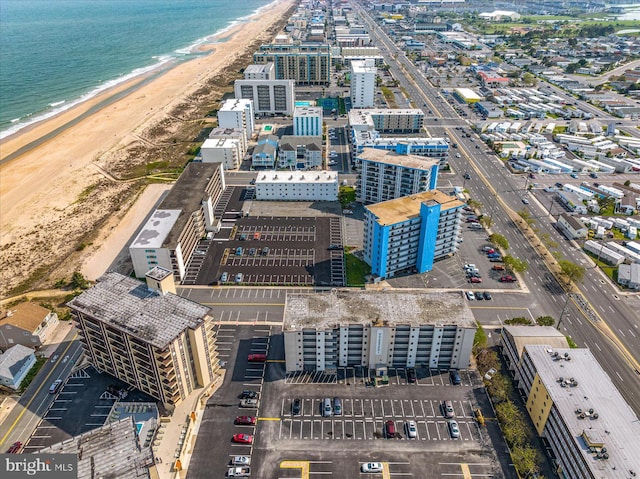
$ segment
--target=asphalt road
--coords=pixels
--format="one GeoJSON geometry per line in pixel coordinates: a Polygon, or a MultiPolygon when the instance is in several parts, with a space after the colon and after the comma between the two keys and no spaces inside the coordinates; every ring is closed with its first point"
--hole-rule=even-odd
{"type": "Polygon", "coordinates": [[[58,358],[53,364],[50,359],[45,363],[34,380],[22,395],[17,405],[0,425],[0,451],[4,452],[10,445],[17,441],[25,443],[46,413],[54,400],[56,394],[49,394],[49,388],[52,382],[58,378],[66,380],[81,353],[81,345],[77,338],[74,327],[69,332],[52,358],[57,354],[58,358]]]}
{"type": "MultiPolygon", "coordinates": [[[[373,40],[380,45],[392,72],[414,100],[421,99],[440,120],[426,125],[435,136],[442,136],[446,130],[452,142],[458,143],[461,159],[450,156],[450,163],[453,169],[459,173],[473,171],[472,179],[467,181],[460,177],[460,182],[469,190],[471,197],[485,204],[484,213],[490,215],[494,221],[492,232],[503,234],[510,243],[510,254],[526,261],[530,267],[522,277],[532,293],[528,301],[558,319],[564,311],[560,328],[580,346],[589,348],[636,413],[640,415],[640,371],[622,355],[617,344],[599,329],[604,322],[609,326],[610,333],[636,362],[640,359],[640,344],[638,336],[640,301],[635,297],[614,295],[612,287],[601,282],[601,277],[593,271],[588,272],[583,283],[578,286],[597,314],[591,319],[571,300],[567,300],[567,296],[523,235],[510,219],[487,185],[497,185],[496,190],[502,201],[515,211],[523,209],[522,199],[527,193],[526,187],[521,178],[514,177],[494,155],[484,153],[487,148],[473,133],[467,139],[457,127],[466,126],[467,122],[461,119],[435,88],[430,85],[422,74],[373,21],[366,12],[357,6],[357,10],[372,33],[373,40]],[[389,51],[393,53],[394,61],[390,58],[389,51]],[[483,175],[484,181],[479,180],[478,175],[483,175]]],[[[561,242],[559,249],[565,257],[579,264],[583,264],[585,256],[571,245],[561,242]]],[[[529,206],[536,220],[547,215],[534,200],[529,206]]],[[[551,231],[552,227],[542,220],[543,229],[551,231]]]]}

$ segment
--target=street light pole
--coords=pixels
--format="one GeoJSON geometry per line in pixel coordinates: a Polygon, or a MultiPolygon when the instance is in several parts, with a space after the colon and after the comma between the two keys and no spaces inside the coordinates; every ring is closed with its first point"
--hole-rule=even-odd
{"type": "Polygon", "coordinates": [[[565,313],[565,312],[567,309],[569,301],[571,298],[570,293],[567,293],[567,297],[562,310],[557,324],[556,327],[557,330],[561,330],[560,329],[561,322],[565,313]]]}

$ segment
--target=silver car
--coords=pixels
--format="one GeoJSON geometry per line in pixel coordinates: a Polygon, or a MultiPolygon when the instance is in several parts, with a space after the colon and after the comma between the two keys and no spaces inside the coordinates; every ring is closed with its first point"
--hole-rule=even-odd
{"type": "Polygon", "coordinates": [[[405,427],[407,435],[407,437],[412,439],[417,438],[417,430],[416,423],[412,420],[410,420],[406,422],[405,427]]]}
{"type": "Polygon", "coordinates": [[[450,420],[448,423],[450,434],[452,438],[459,438],[460,436],[460,431],[458,425],[458,423],[454,420],[450,420]]]}

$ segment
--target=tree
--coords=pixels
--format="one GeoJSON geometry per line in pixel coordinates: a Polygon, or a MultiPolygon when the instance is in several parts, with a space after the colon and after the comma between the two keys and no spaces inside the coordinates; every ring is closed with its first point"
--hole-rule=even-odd
{"type": "Polygon", "coordinates": [[[520,273],[524,272],[528,269],[528,265],[525,261],[515,257],[508,255],[502,257],[503,262],[508,269],[515,272],[520,273]]]}
{"type": "Polygon", "coordinates": [[[494,233],[489,236],[489,240],[492,245],[496,246],[502,250],[506,250],[505,251],[509,249],[509,244],[507,239],[502,235],[494,233]]]}
{"type": "Polygon", "coordinates": [[[345,206],[349,204],[355,200],[355,188],[348,186],[340,186],[339,190],[338,199],[342,207],[347,207],[345,206]]]}
{"type": "Polygon", "coordinates": [[[517,212],[521,219],[530,226],[534,224],[535,221],[532,217],[530,212],[526,210],[522,210],[517,212]]]}
{"type": "Polygon", "coordinates": [[[522,80],[523,84],[529,86],[533,86],[537,85],[537,81],[536,77],[531,73],[527,72],[522,75],[522,80]]]}
{"type": "Polygon", "coordinates": [[[532,323],[533,322],[529,319],[524,317],[513,317],[515,318],[508,319],[504,321],[505,324],[512,325],[531,325],[532,323]]]}
{"type": "Polygon", "coordinates": [[[483,204],[481,202],[471,199],[470,198],[467,202],[468,206],[474,209],[478,209],[482,208],[483,204]]]}
{"type": "Polygon", "coordinates": [[[558,264],[561,270],[561,272],[569,282],[582,282],[584,277],[585,272],[585,268],[570,261],[565,259],[563,259],[558,261],[558,264]]]}
{"type": "Polygon", "coordinates": [[[74,289],[79,289],[84,290],[89,288],[89,283],[86,279],[80,272],[76,271],[77,272],[74,272],[71,279],[70,284],[74,289]]]}
{"type": "Polygon", "coordinates": [[[479,220],[480,224],[484,227],[487,228],[491,227],[493,223],[493,219],[489,216],[483,216],[479,218],[479,220]]]}
{"type": "Polygon", "coordinates": [[[538,316],[540,317],[536,318],[536,323],[541,326],[554,326],[556,322],[556,321],[553,317],[549,316],[538,316]]]}
{"type": "Polygon", "coordinates": [[[511,456],[514,466],[518,470],[520,477],[527,477],[527,475],[538,471],[538,456],[536,450],[527,444],[526,446],[520,446],[512,449],[511,456]]]}

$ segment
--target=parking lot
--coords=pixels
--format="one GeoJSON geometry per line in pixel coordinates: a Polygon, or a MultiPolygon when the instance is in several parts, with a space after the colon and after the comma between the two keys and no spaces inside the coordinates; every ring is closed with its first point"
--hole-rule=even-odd
{"type": "Polygon", "coordinates": [[[155,402],[149,396],[132,388],[115,378],[105,373],[101,373],[92,367],[86,367],[72,372],[57,394],[53,403],[40,422],[24,447],[24,451],[31,453],[54,444],[68,439],[104,425],[117,398],[106,391],[111,384],[117,388],[129,391],[125,401],[155,402]]]}
{"type": "MultiPolygon", "coordinates": [[[[290,417],[291,399],[282,399],[279,439],[296,439],[360,440],[376,440],[385,439],[383,432],[385,422],[390,420],[394,422],[396,431],[396,439],[408,440],[405,429],[406,420],[414,420],[417,427],[417,440],[432,441],[452,440],[449,433],[447,420],[443,418],[440,401],[426,399],[398,399],[342,398],[343,415],[326,418],[321,415],[323,398],[302,398],[302,410],[300,416],[290,417]]],[[[463,401],[453,401],[457,422],[460,428],[460,441],[480,441],[481,432],[474,419],[472,403],[463,401]]]]}
{"type": "Polygon", "coordinates": [[[384,463],[384,473],[373,477],[426,477],[424,471],[430,471],[429,477],[445,477],[453,475],[468,477],[510,477],[503,474],[499,461],[507,461],[504,442],[494,445],[495,439],[502,442],[480,379],[474,371],[462,371],[462,385],[451,385],[448,371],[417,370],[417,382],[408,383],[405,368],[389,369],[389,386],[370,387],[367,368],[338,368],[335,374],[309,373],[285,374],[283,340],[279,328],[264,326],[233,326],[226,324],[218,328],[219,353],[227,368],[224,384],[209,401],[187,477],[223,476],[233,456],[250,455],[252,477],[299,478],[319,474],[348,479],[360,477],[361,463],[375,461],[384,463]],[[326,397],[341,397],[343,414],[323,417],[320,407],[326,397]],[[461,436],[453,439],[441,404],[446,400],[451,400],[461,436]],[[255,408],[239,408],[240,393],[245,390],[259,393],[259,401],[255,408]],[[256,425],[234,425],[234,419],[240,415],[256,416],[256,425]],[[267,353],[266,363],[247,363],[247,354],[267,353]],[[252,435],[252,444],[236,444],[231,437],[239,433],[252,435]],[[479,407],[487,419],[487,427],[477,425],[472,410],[479,407]],[[416,438],[409,438],[405,427],[406,421],[415,421],[416,438]],[[391,438],[384,433],[385,424],[392,420],[396,432],[391,438]],[[292,415],[292,401],[300,399],[300,415],[292,415]],[[505,457],[497,459],[496,449],[505,457]],[[216,441],[217,448],[210,448],[212,441],[216,441]]]}
{"type": "Polygon", "coordinates": [[[313,211],[316,215],[300,216],[285,216],[247,215],[253,200],[254,188],[228,187],[215,207],[215,214],[223,219],[221,230],[212,237],[201,239],[187,266],[183,285],[213,285],[217,284],[295,286],[342,286],[345,282],[344,256],[341,249],[329,250],[330,245],[343,245],[343,238],[341,218],[323,211],[313,211]]]}

